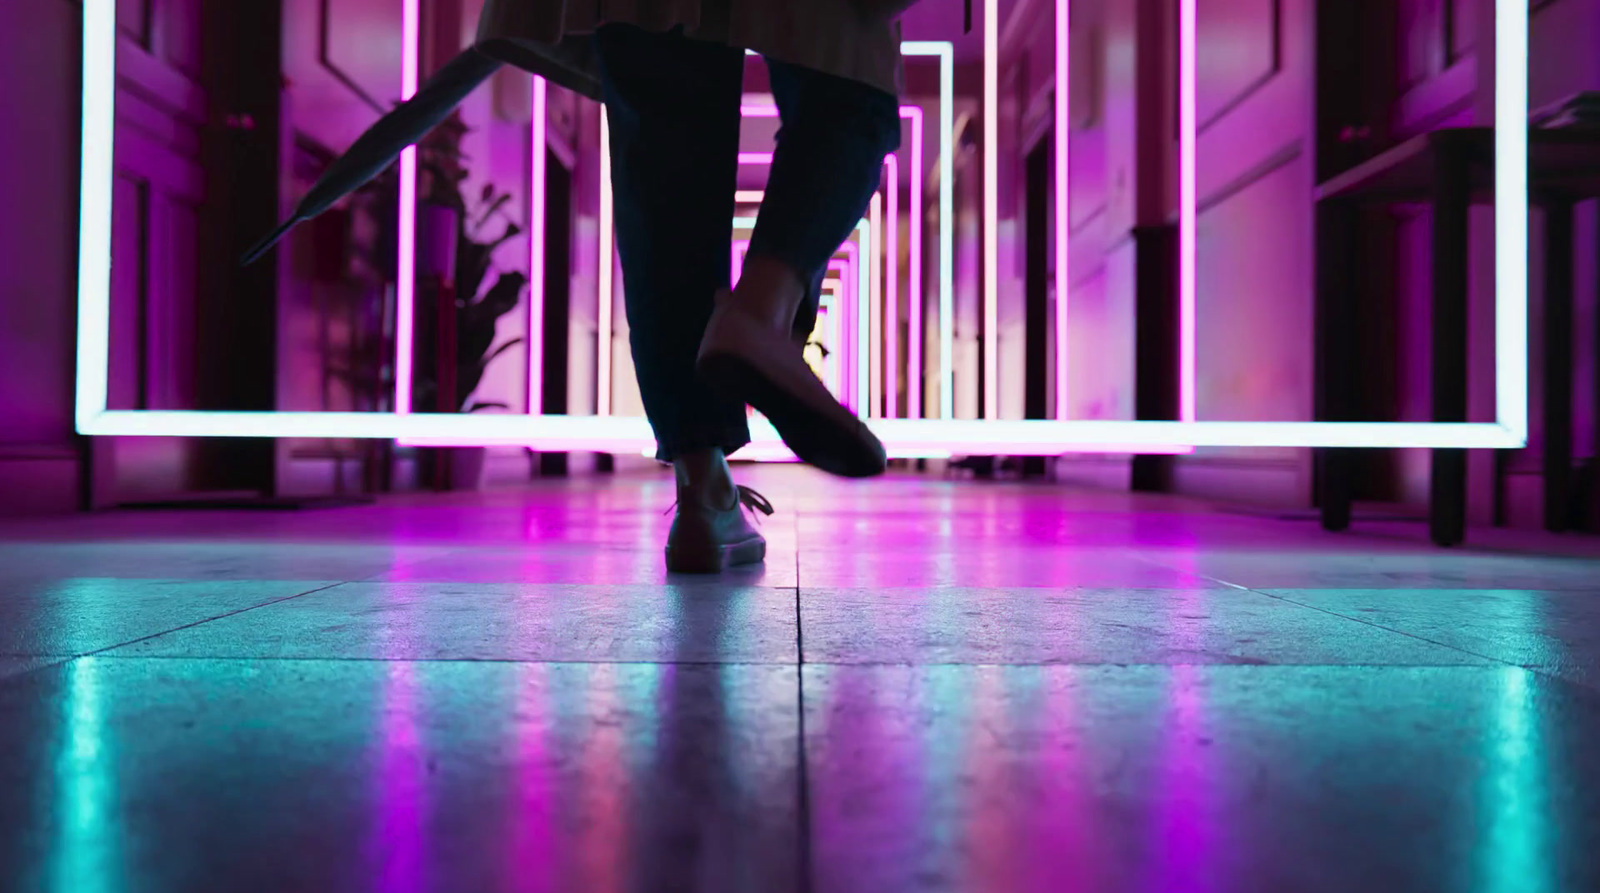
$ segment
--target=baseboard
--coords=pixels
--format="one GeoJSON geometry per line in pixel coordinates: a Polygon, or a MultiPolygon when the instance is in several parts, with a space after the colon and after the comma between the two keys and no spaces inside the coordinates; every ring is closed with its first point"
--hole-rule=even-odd
{"type": "Polygon", "coordinates": [[[41,445],[9,445],[0,445],[0,517],[10,517],[70,513],[81,509],[81,455],[69,446],[41,445]]]}

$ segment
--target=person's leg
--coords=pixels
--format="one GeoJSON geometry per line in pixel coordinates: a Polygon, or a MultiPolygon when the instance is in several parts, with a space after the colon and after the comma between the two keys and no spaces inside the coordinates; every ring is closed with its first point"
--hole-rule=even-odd
{"type": "Polygon", "coordinates": [[[820,284],[826,265],[866,213],[873,195],[879,188],[885,156],[900,147],[901,131],[897,97],[861,83],[768,59],[772,89],[782,119],[768,184],[736,295],[747,309],[786,317],[793,307],[797,334],[809,334],[820,295],[820,284]]]}
{"type": "Polygon", "coordinates": [[[601,29],[596,37],[608,117],[617,243],[621,261],[631,347],[644,406],[659,443],[658,459],[676,464],[681,482],[698,472],[727,481],[723,457],[749,442],[745,405],[709,390],[695,374],[695,358],[718,292],[729,285],[728,259],[736,184],[743,55],[739,49],[615,24],[601,29]]]}
{"type": "Polygon", "coordinates": [[[776,151],[758,220],[738,285],[714,318],[701,349],[700,371],[763,412],[802,460],[846,477],[879,474],[886,464],[879,440],[827,391],[805,365],[800,348],[815,322],[821,282],[827,263],[861,219],[880,183],[884,157],[900,145],[898,102],[894,96],[853,81],[769,60],[772,88],[782,117],[776,151]]]}
{"type": "Polygon", "coordinates": [[[646,411],[658,441],[658,458],[674,465],[679,503],[665,552],[669,572],[707,573],[764,560],[766,542],[744,517],[745,506],[769,512],[771,506],[734,486],[725,457],[749,441],[745,404],[709,390],[696,373],[696,357],[718,293],[727,288],[739,131],[743,51],[625,26],[604,26],[596,36],[609,123],[616,228],[636,372],[646,411]]]}

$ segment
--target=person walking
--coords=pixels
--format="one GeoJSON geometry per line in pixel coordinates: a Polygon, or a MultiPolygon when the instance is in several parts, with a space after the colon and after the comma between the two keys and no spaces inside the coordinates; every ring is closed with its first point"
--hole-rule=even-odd
{"type": "Polygon", "coordinates": [[[665,553],[669,572],[709,573],[764,560],[766,543],[744,513],[773,511],[764,497],[734,483],[726,458],[749,442],[746,404],[765,415],[798,458],[829,473],[860,479],[886,470],[885,448],[869,429],[830,394],[802,357],[815,322],[826,265],[866,212],[887,154],[900,146],[899,94],[902,76],[898,15],[910,2],[862,0],[485,0],[476,50],[601,99],[608,113],[617,239],[633,357],[646,413],[658,442],[657,458],[675,468],[678,502],[665,553]],[[727,260],[735,208],[743,74],[747,49],[764,58],[781,121],[769,178],[740,277],[732,284],[727,260]]]}

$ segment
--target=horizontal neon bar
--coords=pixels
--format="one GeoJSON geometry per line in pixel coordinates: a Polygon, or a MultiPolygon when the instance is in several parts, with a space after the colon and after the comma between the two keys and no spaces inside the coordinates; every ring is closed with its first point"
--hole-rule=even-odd
{"type": "MultiPolygon", "coordinates": [[[[1108,449],[1108,443],[1120,450],[1188,446],[1502,449],[1526,446],[1518,432],[1494,423],[1223,422],[1075,420],[1066,421],[871,419],[868,425],[894,453],[897,449],[1005,455],[1043,455],[1108,449]]],[[[393,439],[536,445],[627,452],[654,442],[647,421],[641,417],[351,413],[347,412],[229,412],[140,410],[103,412],[85,421],[84,434],[108,436],[147,436],[393,439]]],[[[777,442],[776,433],[759,419],[751,428],[756,441],[777,442]]]]}

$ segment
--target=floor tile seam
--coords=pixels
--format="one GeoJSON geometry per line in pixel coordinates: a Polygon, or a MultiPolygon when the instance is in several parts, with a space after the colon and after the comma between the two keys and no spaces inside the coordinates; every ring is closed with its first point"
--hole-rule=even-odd
{"type": "Polygon", "coordinates": [[[222,613],[217,615],[145,635],[126,641],[91,650],[79,655],[75,655],[73,659],[98,656],[112,650],[131,646],[166,635],[245,613],[296,599],[341,586],[348,581],[338,581],[321,586],[222,613]]]}
{"type": "Polygon", "coordinates": [[[1525,663],[1503,659],[1480,653],[1471,649],[1447,644],[1422,636],[1393,628],[1367,620],[1352,617],[1282,596],[1258,590],[1252,590],[1276,599],[1361,623],[1391,632],[1397,633],[1428,643],[1438,645],[1469,656],[1477,657],[1501,666],[1523,670],[1551,680],[1590,691],[1594,691],[1593,687],[1580,683],[1561,675],[1557,666],[1534,663],[1525,663]]]}
{"type": "Polygon", "coordinates": [[[1377,629],[1407,637],[1417,641],[1441,647],[1463,654],[1486,660],[1505,666],[1518,667],[1517,663],[1477,652],[1471,649],[1449,644],[1423,635],[1391,627],[1369,619],[1356,617],[1260,589],[1250,589],[1250,591],[1281,602],[1294,605],[1377,629]]]}
{"type": "Polygon", "coordinates": [[[810,780],[808,734],[806,723],[804,620],[802,596],[801,558],[803,547],[800,537],[800,511],[792,514],[793,534],[795,538],[794,560],[796,584],[794,588],[796,683],[795,710],[797,725],[796,756],[796,793],[798,833],[796,837],[796,858],[800,873],[799,888],[802,893],[811,893],[815,890],[814,841],[812,833],[813,818],[810,797],[811,784],[810,780]]]}
{"type": "Polygon", "coordinates": [[[1164,570],[1186,573],[1233,590],[1246,591],[1254,591],[1245,586],[1231,582],[1215,576],[1194,570],[1181,568],[1171,564],[1155,560],[1134,550],[1130,554],[1133,559],[1164,570]]]}
{"type": "MultiPolygon", "coordinates": [[[[1247,591],[1262,592],[1267,589],[1310,589],[1333,590],[1360,588],[1374,589],[1393,588],[1430,590],[1493,591],[1527,588],[1532,587],[1496,586],[1456,586],[1448,587],[1439,585],[1394,587],[1370,586],[1363,587],[1341,586],[1301,587],[1285,586],[1262,587],[1239,584],[1214,575],[1156,560],[1136,552],[1131,556],[1137,560],[1158,568],[1185,573],[1234,589],[1247,591]]],[[[1553,592],[1587,592],[1596,590],[1596,586],[1570,586],[1564,583],[1542,584],[1538,589],[1553,592]]]]}

